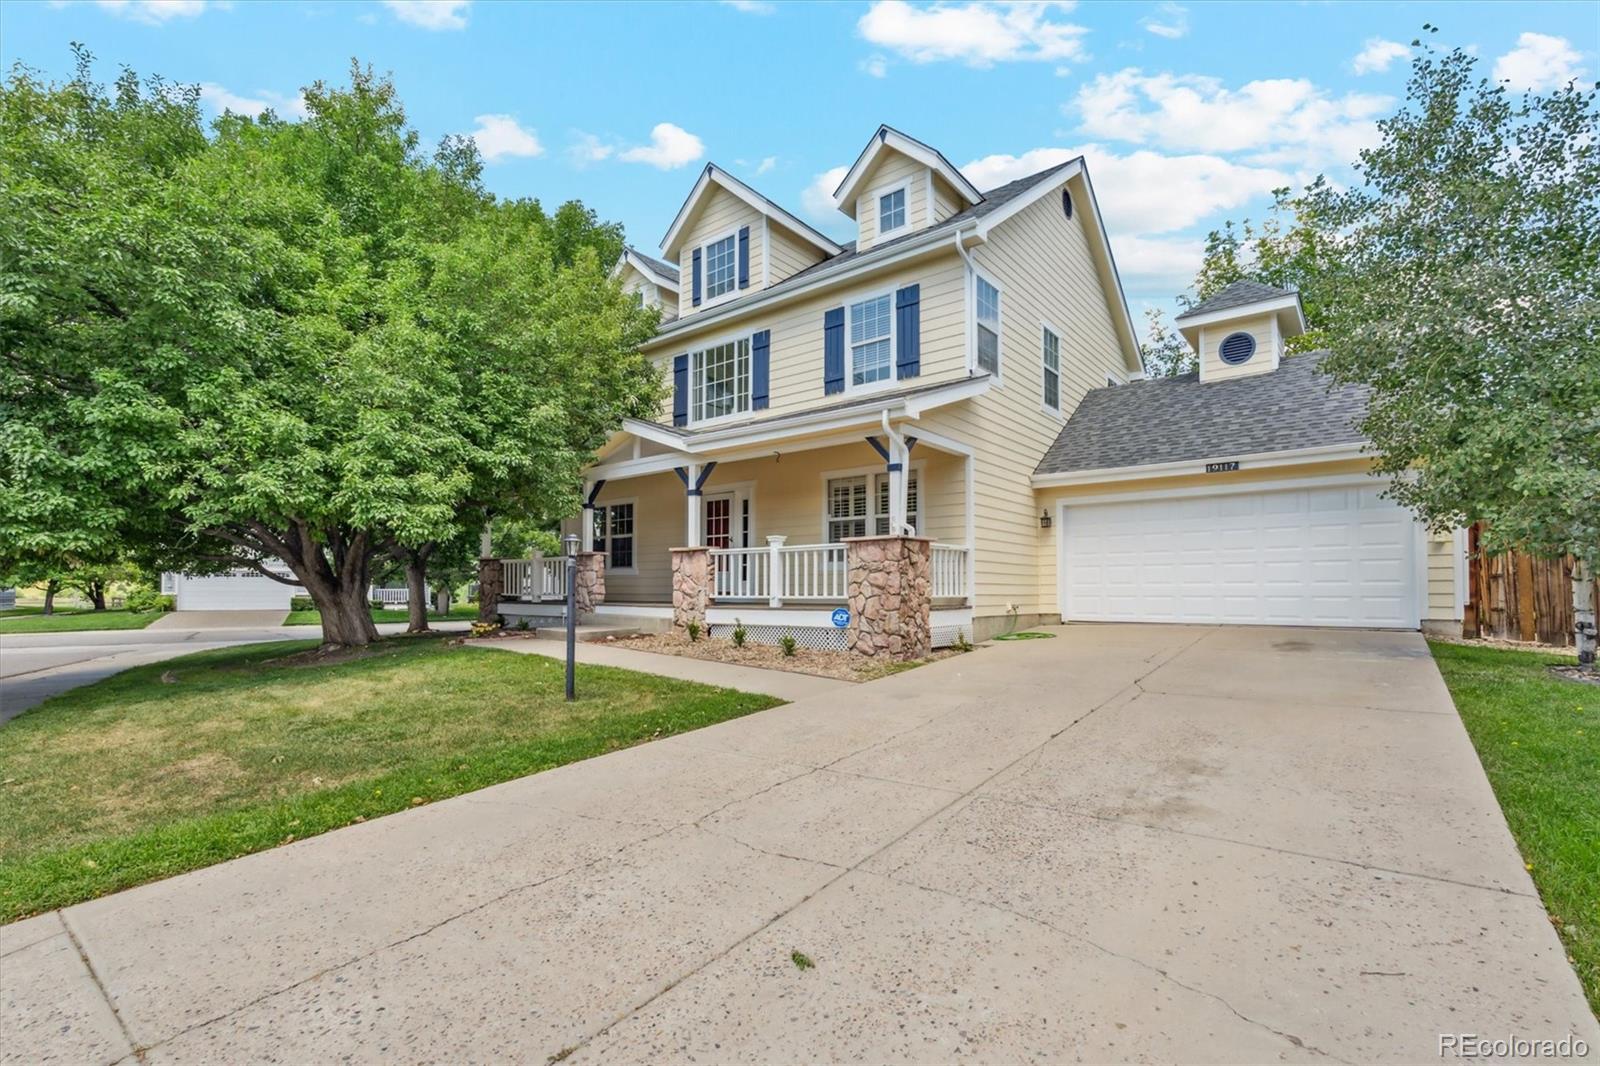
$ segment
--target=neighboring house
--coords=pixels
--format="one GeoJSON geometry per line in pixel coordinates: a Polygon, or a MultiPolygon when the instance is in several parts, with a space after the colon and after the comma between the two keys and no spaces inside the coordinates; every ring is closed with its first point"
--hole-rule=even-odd
{"type": "Polygon", "coordinates": [[[164,571],[161,578],[161,592],[174,597],[174,609],[180,611],[289,610],[291,597],[301,592],[299,587],[284,584],[248,569],[237,569],[224,574],[199,576],[164,571]]]}
{"type": "MultiPolygon", "coordinates": [[[[1144,382],[1138,343],[1087,171],[1081,158],[982,192],[932,147],[880,126],[835,193],[836,206],[857,223],[857,239],[841,246],[715,165],[705,167],[665,236],[659,260],[628,249],[614,275],[664,318],[645,350],[673,384],[659,419],[626,421],[587,470],[585,521],[568,523],[604,565],[602,616],[672,618],[675,548],[709,548],[707,624],[718,634],[740,618],[759,640],[790,632],[808,646],[844,646],[835,611],[846,602],[846,540],[909,530],[930,540],[933,643],[987,636],[1008,625],[1065,619],[1448,628],[1460,617],[1460,545],[1428,536],[1404,511],[1381,499],[1352,420],[1363,410],[1360,392],[1326,389],[1313,356],[1284,357],[1284,341],[1305,329],[1296,294],[1241,283],[1179,317],[1180,330],[1201,355],[1198,375],[1144,382]]],[[[560,584],[554,563],[508,562],[505,615],[539,614],[560,584]]],[[[685,569],[677,599],[697,580],[685,569]]]]}

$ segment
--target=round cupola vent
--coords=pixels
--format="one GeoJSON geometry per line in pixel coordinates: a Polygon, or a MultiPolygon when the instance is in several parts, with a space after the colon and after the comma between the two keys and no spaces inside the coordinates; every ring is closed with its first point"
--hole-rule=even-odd
{"type": "Polygon", "coordinates": [[[1251,334],[1244,332],[1234,332],[1224,339],[1219,349],[1219,355],[1222,361],[1229,365],[1240,365],[1248,361],[1254,354],[1257,343],[1251,334]]]}

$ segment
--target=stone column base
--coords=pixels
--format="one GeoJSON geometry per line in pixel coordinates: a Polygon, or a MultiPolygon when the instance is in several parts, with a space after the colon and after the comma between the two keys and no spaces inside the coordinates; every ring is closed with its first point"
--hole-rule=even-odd
{"type": "Polygon", "coordinates": [[[846,538],[847,594],[851,615],[846,644],[852,654],[870,659],[909,661],[926,657],[931,652],[931,539],[900,536],[846,538]]]}
{"type": "Polygon", "coordinates": [[[671,548],[673,623],[675,628],[685,628],[691,622],[698,624],[704,632],[710,595],[710,572],[709,547],[671,548]]]}
{"type": "Polygon", "coordinates": [[[498,606],[503,590],[503,572],[500,560],[496,558],[480,558],[478,570],[478,618],[480,622],[492,623],[498,621],[499,615],[498,606]]]}
{"type": "Polygon", "coordinates": [[[576,608],[580,615],[591,611],[605,600],[605,554],[600,552],[588,551],[576,553],[577,564],[574,591],[576,608]]]}

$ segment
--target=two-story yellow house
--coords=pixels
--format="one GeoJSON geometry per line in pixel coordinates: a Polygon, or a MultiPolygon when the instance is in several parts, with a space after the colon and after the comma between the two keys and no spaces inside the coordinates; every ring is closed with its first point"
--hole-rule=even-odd
{"type": "MultiPolygon", "coordinates": [[[[991,190],[978,190],[938,150],[886,126],[877,129],[834,193],[837,208],[856,222],[856,240],[840,245],[714,164],[703,169],[653,258],[629,248],[615,271],[623,287],[663,313],[659,334],[644,348],[671,381],[670,403],[654,421],[627,421],[589,468],[584,519],[570,525],[604,564],[603,617],[663,623],[673,615],[673,548],[710,548],[709,628],[716,635],[740,618],[757,640],[790,633],[807,646],[843,647],[847,539],[902,532],[930,539],[932,643],[984,638],[1009,625],[1059,620],[1136,620],[1415,627],[1460,617],[1460,547],[1425,535],[1409,515],[1381,498],[1353,424],[1363,400],[1349,389],[1331,394],[1313,374],[1316,357],[1284,358],[1284,340],[1305,328],[1295,294],[1239,285],[1179,319],[1185,336],[1202,356],[1198,375],[1144,382],[1139,347],[1087,170],[1079,158],[991,190]]],[[[508,597],[537,601],[541,583],[525,563],[508,563],[508,597]]],[[[538,614],[537,604],[507,602],[504,614],[538,614]]]]}

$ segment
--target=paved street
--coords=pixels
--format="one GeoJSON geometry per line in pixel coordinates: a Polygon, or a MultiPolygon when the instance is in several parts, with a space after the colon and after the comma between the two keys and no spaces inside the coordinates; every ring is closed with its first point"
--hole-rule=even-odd
{"type": "Polygon", "coordinates": [[[20,1063],[366,1062],[1089,1061],[1437,1061],[1439,1033],[1583,1037],[1594,1055],[1600,1036],[1424,642],[1415,634],[1295,629],[1077,625],[1048,640],[1012,643],[443,801],[0,928],[2,1060],[20,1063]]]}

